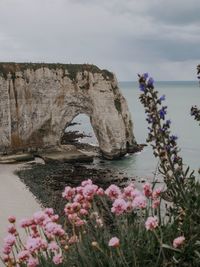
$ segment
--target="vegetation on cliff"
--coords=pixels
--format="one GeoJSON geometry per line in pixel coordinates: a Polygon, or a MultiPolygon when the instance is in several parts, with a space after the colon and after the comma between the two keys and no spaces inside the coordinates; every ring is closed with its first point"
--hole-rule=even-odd
{"type": "Polygon", "coordinates": [[[90,64],[71,64],[51,63],[25,63],[5,62],[1,62],[0,65],[0,76],[2,76],[6,79],[9,72],[12,76],[14,78],[16,72],[20,71],[22,72],[28,69],[32,70],[36,70],[42,68],[48,68],[52,70],[56,70],[61,69],[65,72],[67,69],[68,73],[68,77],[72,80],[75,79],[78,72],[81,72],[88,71],[92,73],[102,73],[102,74],[105,79],[109,78],[113,79],[113,74],[107,70],[102,70],[97,67],[97,66],[90,64]]]}

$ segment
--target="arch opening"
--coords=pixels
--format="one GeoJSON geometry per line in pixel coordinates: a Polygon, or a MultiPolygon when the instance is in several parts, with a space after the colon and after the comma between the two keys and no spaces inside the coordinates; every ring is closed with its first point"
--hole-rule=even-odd
{"type": "Polygon", "coordinates": [[[91,124],[90,118],[87,114],[83,113],[80,113],[73,118],[71,122],[66,124],[65,126],[62,133],[61,140],[61,144],[65,145],[70,144],[75,145],[80,147],[85,145],[89,145],[98,147],[99,145],[98,141],[94,132],[93,128],[91,124]]]}

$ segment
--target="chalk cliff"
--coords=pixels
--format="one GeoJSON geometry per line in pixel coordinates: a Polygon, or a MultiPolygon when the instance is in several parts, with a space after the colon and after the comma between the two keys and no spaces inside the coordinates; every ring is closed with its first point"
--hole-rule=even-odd
{"type": "Polygon", "coordinates": [[[59,145],[64,130],[77,115],[81,113],[87,114],[90,118],[91,124],[98,140],[100,149],[105,157],[111,159],[121,156],[137,146],[133,133],[133,126],[127,104],[118,87],[117,81],[114,75],[106,70],[101,70],[94,65],[54,64],[0,63],[0,152],[15,151],[22,149],[41,148],[59,145]]]}

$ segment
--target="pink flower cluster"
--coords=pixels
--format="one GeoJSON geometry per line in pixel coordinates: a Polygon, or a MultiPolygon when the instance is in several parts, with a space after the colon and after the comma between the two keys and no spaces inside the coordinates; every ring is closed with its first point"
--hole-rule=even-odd
{"type": "Polygon", "coordinates": [[[118,186],[114,185],[109,186],[104,193],[113,201],[111,211],[117,215],[120,215],[127,212],[131,212],[135,209],[142,209],[146,208],[147,204],[147,202],[145,196],[140,191],[135,188],[134,184],[131,183],[131,184],[121,190],[118,186]]]}
{"type": "Polygon", "coordinates": [[[160,203],[160,197],[163,190],[161,189],[163,188],[156,188],[153,192],[152,187],[153,186],[149,183],[145,183],[143,186],[143,192],[144,194],[147,198],[152,200],[152,208],[155,209],[159,207],[160,203]]]}
{"type": "Polygon", "coordinates": [[[173,240],[173,247],[176,248],[181,247],[183,244],[185,240],[185,237],[184,236],[180,236],[176,238],[173,240]]]}
{"type": "MultiPolygon", "coordinates": [[[[86,220],[88,217],[90,210],[92,206],[92,202],[95,196],[96,195],[100,196],[104,195],[104,190],[96,185],[92,183],[93,182],[89,179],[87,180],[82,182],[80,186],[74,188],[67,186],[64,191],[62,195],[68,202],[65,206],[64,210],[67,217],[70,223],[77,227],[80,227],[86,224],[86,220]]],[[[99,217],[95,217],[97,225],[101,225],[103,223],[102,222],[99,217]]]]}
{"type": "Polygon", "coordinates": [[[158,219],[155,215],[154,217],[150,216],[152,217],[148,217],[145,223],[145,226],[147,230],[151,230],[151,231],[158,227],[158,219]]]}
{"type": "MultiPolygon", "coordinates": [[[[8,235],[4,238],[3,254],[2,258],[7,266],[22,266],[34,267],[38,266],[40,257],[47,259],[47,254],[50,260],[56,265],[61,264],[64,260],[62,253],[75,243],[80,242],[79,235],[86,228],[82,228],[88,223],[89,219],[96,228],[103,227],[103,220],[97,211],[92,208],[96,205],[94,201],[96,196],[108,198],[111,203],[111,212],[118,216],[135,211],[146,208],[150,201],[155,209],[160,205],[160,199],[161,189],[157,189],[153,191],[151,185],[148,183],[144,184],[142,192],[135,188],[134,184],[130,184],[124,188],[120,188],[112,183],[105,191],[96,185],[89,179],[82,182],[80,186],[74,187],[66,186],[62,195],[67,202],[64,209],[64,213],[67,219],[68,225],[71,230],[71,236],[69,236],[58,222],[59,217],[54,212],[51,208],[44,209],[44,211],[39,211],[33,214],[32,218],[26,219],[22,219],[19,226],[24,229],[27,234],[26,240],[23,243],[16,228],[16,219],[13,215],[9,217],[8,235]]],[[[146,230],[154,230],[158,225],[158,221],[157,217],[149,217],[145,224],[146,230]]],[[[108,245],[111,247],[119,247],[119,240],[116,236],[110,239],[108,245]]],[[[184,240],[180,237],[175,239],[173,245],[176,247],[180,246],[184,240]]]]}
{"type": "Polygon", "coordinates": [[[24,264],[29,267],[35,267],[39,265],[38,255],[46,256],[44,255],[52,255],[52,261],[56,264],[60,264],[62,261],[62,251],[59,243],[63,242],[67,242],[67,236],[61,225],[57,223],[58,217],[51,208],[48,208],[43,211],[39,211],[34,214],[32,218],[26,219],[21,220],[20,224],[21,228],[24,228],[28,234],[25,242],[22,242],[16,229],[15,222],[15,217],[9,217],[8,219],[11,224],[8,227],[8,235],[4,238],[3,253],[3,259],[6,264],[10,266],[18,266],[17,263],[24,264]]]}
{"type": "Polygon", "coordinates": [[[109,241],[108,246],[113,247],[119,247],[120,244],[120,240],[116,237],[112,237],[109,241]]]}

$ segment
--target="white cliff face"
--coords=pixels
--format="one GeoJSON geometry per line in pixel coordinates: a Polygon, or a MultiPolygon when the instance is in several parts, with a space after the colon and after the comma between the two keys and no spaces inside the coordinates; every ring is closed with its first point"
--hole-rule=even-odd
{"type": "MultiPolygon", "coordinates": [[[[127,104],[118,87],[116,78],[110,73],[106,71],[100,71],[90,70],[91,65],[86,65],[88,68],[82,68],[76,72],[73,79],[69,73],[68,65],[63,68],[49,68],[47,64],[41,67],[38,63],[38,68],[31,69],[31,64],[26,68],[21,70],[19,65],[17,71],[5,73],[0,78],[0,91],[1,95],[0,102],[0,149],[2,153],[9,149],[24,149],[33,147],[39,148],[59,145],[63,131],[78,114],[82,113],[87,114],[90,118],[92,126],[99,143],[100,148],[104,156],[111,159],[125,154],[130,149],[137,145],[133,135],[132,123],[127,104]]],[[[13,63],[3,63],[8,65],[13,63]]]]}

